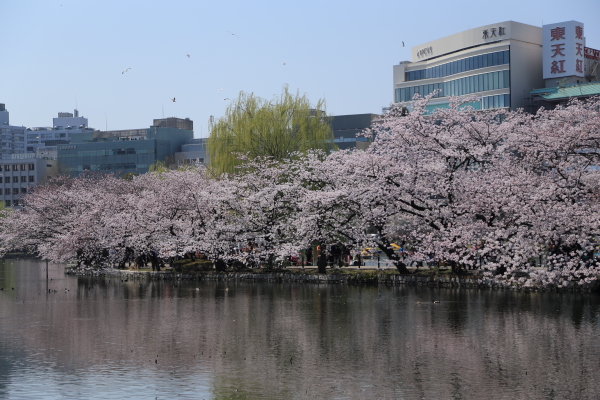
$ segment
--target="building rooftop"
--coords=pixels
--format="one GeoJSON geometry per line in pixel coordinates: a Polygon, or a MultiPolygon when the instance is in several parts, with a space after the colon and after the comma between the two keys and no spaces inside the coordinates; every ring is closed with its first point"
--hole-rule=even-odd
{"type": "Polygon", "coordinates": [[[593,82],[589,83],[576,84],[554,87],[536,89],[530,92],[531,94],[538,95],[547,100],[558,100],[576,97],[600,95],[600,82],[593,82]]]}

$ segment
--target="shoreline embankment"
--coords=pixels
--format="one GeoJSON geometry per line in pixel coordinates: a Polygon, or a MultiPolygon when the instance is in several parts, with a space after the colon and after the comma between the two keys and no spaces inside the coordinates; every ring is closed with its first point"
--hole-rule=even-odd
{"type": "MultiPolygon", "coordinates": [[[[140,279],[174,281],[219,281],[301,283],[324,284],[375,285],[388,285],[397,286],[401,285],[418,286],[437,288],[458,288],[526,291],[548,291],[559,292],[600,293],[600,281],[580,285],[576,282],[570,282],[566,287],[545,287],[509,285],[498,282],[491,278],[481,275],[430,275],[414,274],[408,275],[385,273],[375,270],[368,270],[352,273],[339,273],[329,270],[327,274],[296,273],[292,271],[264,272],[259,273],[249,272],[218,272],[177,273],[170,271],[143,271],[121,270],[108,270],[100,273],[100,276],[115,276],[121,279],[140,279]]],[[[98,273],[84,273],[66,270],[66,274],[98,276],[98,273]]]]}

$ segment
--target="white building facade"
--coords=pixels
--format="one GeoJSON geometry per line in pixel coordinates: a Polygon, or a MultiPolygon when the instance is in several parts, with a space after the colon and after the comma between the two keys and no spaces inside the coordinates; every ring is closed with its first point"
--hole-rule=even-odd
{"type": "Polygon", "coordinates": [[[563,87],[571,85],[599,82],[600,51],[586,47],[585,28],[583,23],[576,21],[567,21],[543,26],[543,77],[545,81],[545,87],[563,87]]]}
{"type": "Polygon", "coordinates": [[[542,28],[511,21],[506,21],[472,29],[422,44],[411,49],[411,61],[405,61],[393,66],[393,94],[395,103],[409,102],[416,93],[422,96],[437,91],[435,98],[430,103],[429,108],[447,107],[451,96],[476,95],[479,100],[471,104],[475,109],[504,108],[515,109],[523,107],[528,93],[533,89],[544,85],[542,72],[543,42],[542,28]]]}
{"type": "Polygon", "coordinates": [[[26,153],[35,153],[37,147],[54,146],[61,144],[67,144],[71,142],[71,133],[78,133],[90,131],[94,131],[94,129],[88,127],[88,119],[80,115],[76,108],[73,113],[63,112],[59,112],[57,118],[53,118],[53,123],[52,127],[36,127],[27,129],[27,136],[26,153]]]}
{"type": "Polygon", "coordinates": [[[9,113],[4,104],[0,102],[0,200],[8,207],[18,207],[23,196],[39,183],[44,181],[47,177],[56,167],[56,150],[53,155],[51,149],[46,148],[44,152],[32,153],[27,153],[26,140],[31,131],[23,126],[10,126],[9,113]]]}
{"type": "Polygon", "coordinates": [[[56,164],[56,160],[41,158],[36,158],[36,154],[13,154],[10,159],[6,159],[0,160],[0,200],[8,207],[19,207],[21,199],[26,194],[35,186],[46,179],[48,174],[56,164]]]}

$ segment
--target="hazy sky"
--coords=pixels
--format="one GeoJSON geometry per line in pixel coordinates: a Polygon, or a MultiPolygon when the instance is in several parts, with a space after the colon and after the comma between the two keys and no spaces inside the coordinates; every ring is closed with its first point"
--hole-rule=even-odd
{"type": "Polygon", "coordinates": [[[315,0],[293,1],[220,1],[40,0],[0,0],[0,103],[6,103],[12,125],[50,126],[59,111],[72,112],[75,107],[89,120],[89,126],[100,130],[145,128],[151,125],[152,119],[173,116],[193,119],[196,137],[206,136],[209,116],[222,117],[230,100],[243,91],[268,99],[280,94],[284,84],[307,95],[313,103],[324,97],[328,113],[334,115],[378,113],[392,101],[392,67],[400,61],[409,60],[411,47],[468,29],[508,20],[539,26],[546,24],[572,20],[584,22],[587,47],[600,49],[600,0],[532,0],[406,1],[402,0],[342,1],[315,0]]]}

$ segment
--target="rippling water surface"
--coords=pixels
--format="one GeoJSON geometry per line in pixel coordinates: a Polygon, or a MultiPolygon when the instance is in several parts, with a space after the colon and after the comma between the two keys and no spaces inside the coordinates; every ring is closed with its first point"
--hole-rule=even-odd
{"type": "Polygon", "coordinates": [[[313,284],[164,282],[64,276],[63,266],[50,265],[48,284],[44,263],[31,260],[0,260],[0,325],[0,399],[200,399],[204,398],[327,399],[537,399],[600,398],[600,300],[597,295],[520,293],[484,290],[449,290],[409,287],[364,287],[313,284]]]}

